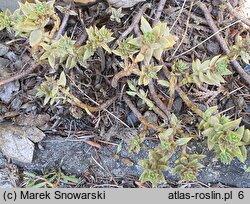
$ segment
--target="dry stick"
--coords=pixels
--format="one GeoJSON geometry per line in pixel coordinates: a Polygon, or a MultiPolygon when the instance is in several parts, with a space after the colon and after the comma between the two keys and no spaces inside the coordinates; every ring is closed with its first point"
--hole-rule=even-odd
{"type": "MultiPolygon", "coordinates": [[[[120,41],[121,41],[127,37],[127,35],[128,35],[132,32],[134,28],[139,22],[141,18],[147,9],[151,7],[151,4],[149,3],[147,3],[143,5],[139,11],[134,17],[131,24],[126,30],[126,31],[123,32],[118,39],[117,42],[120,41]]],[[[116,42],[111,49],[115,49],[117,45],[116,42]]]]}
{"type": "Polygon", "coordinates": [[[197,106],[192,103],[192,102],[185,93],[179,86],[176,86],[175,88],[177,92],[178,92],[180,96],[188,107],[194,112],[200,116],[202,117],[203,115],[203,111],[200,110],[197,106]]]}
{"type": "Polygon", "coordinates": [[[68,10],[70,9],[71,5],[72,4],[70,4],[66,6],[66,11],[63,19],[59,29],[55,37],[55,40],[58,40],[64,31],[67,25],[68,20],[70,15],[68,10]]]}
{"type": "Polygon", "coordinates": [[[123,95],[123,98],[126,103],[131,110],[139,120],[141,123],[147,127],[152,129],[156,131],[163,131],[164,129],[160,127],[156,124],[149,123],[142,115],[137,109],[129,98],[125,95],[123,95]]]}
{"type": "Polygon", "coordinates": [[[169,121],[171,117],[171,113],[167,110],[167,106],[160,100],[157,94],[154,84],[152,79],[151,79],[148,86],[149,88],[150,94],[152,97],[157,106],[165,113],[168,118],[169,121]]]}
{"type": "MultiPolygon", "coordinates": [[[[203,113],[197,106],[192,103],[192,102],[181,88],[177,85],[176,84],[175,89],[179,94],[182,99],[189,108],[194,112],[200,116],[204,115],[203,114],[203,113]]],[[[171,74],[170,72],[162,59],[161,58],[161,63],[163,66],[163,70],[165,74],[165,75],[168,79],[169,81],[170,79],[171,74]]]]}
{"type": "Polygon", "coordinates": [[[83,31],[82,36],[81,34],[80,38],[78,38],[75,44],[77,46],[79,46],[83,44],[86,40],[88,36],[86,29],[86,27],[84,21],[82,20],[83,16],[81,10],[79,10],[79,15],[80,21],[83,31]]]}
{"type": "MultiPolygon", "coordinates": [[[[215,24],[205,4],[201,2],[197,2],[197,4],[199,7],[203,12],[208,23],[210,27],[216,35],[215,36],[218,41],[219,42],[221,47],[226,54],[229,54],[230,52],[230,51],[223,37],[222,38],[218,32],[218,30],[219,30],[215,24]]],[[[233,60],[231,62],[234,67],[236,70],[240,75],[247,83],[249,86],[250,84],[250,75],[247,74],[238,62],[239,61],[233,60]]]]}
{"type": "MultiPolygon", "coordinates": [[[[221,0],[222,3],[226,3],[226,5],[231,15],[233,15],[236,19],[241,20],[239,19],[245,18],[235,10],[229,1],[227,2],[226,2],[223,0],[221,0]]],[[[246,19],[243,19],[242,22],[248,26],[250,26],[250,21],[246,19]]]]}
{"type": "Polygon", "coordinates": [[[186,27],[184,33],[180,42],[172,55],[171,60],[175,55],[177,51],[178,51],[184,40],[186,36],[188,29],[190,20],[190,16],[193,5],[193,3],[195,2],[191,1],[191,4],[189,9],[188,16],[186,23],[186,27]]]}
{"type": "Polygon", "coordinates": [[[204,40],[191,48],[188,50],[184,52],[183,52],[180,54],[176,56],[175,57],[175,58],[179,58],[179,57],[184,55],[190,52],[198,47],[203,44],[210,39],[215,36],[222,31],[242,21],[244,19],[239,19],[241,20],[238,20],[218,30],[218,31],[214,33],[204,40]]]}
{"type": "MultiPolygon", "coordinates": [[[[80,86],[77,86],[75,82],[71,77],[67,75],[67,76],[71,81],[76,88],[85,96],[92,102],[98,106],[100,106],[100,104],[98,103],[86,94],[83,90],[78,87],[80,86]]],[[[116,116],[105,108],[103,110],[105,111],[116,119],[122,124],[128,128],[130,128],[129,126],[116,116]]]]}
{"type": "Polygon", "coordinates": [[[169,89],[169,99],[168,106],[168,110],[171,110],[174,102],[175,96],[175,87],[177,83],[177,78],[173,75],[175,74],[171,74],[170,77],[170,81],[169,79],[170,84],[169,89]]]}
{"type": "Polygon", "coordinates": [[[167,122],[171,119],[165,115],[165,114],[161,109],[154,105],[152,108],[153,111],[161,117],[167,122]]]}
{"type": "Polygon", "coordinates": [[[184,1],[181,8],[180,12],[179,12],[177,17],[170,29],[170,32],[172,30],[175,25],[178,21],[181,15],[181,14],[183,11],[187,0],[184,0],[184,1]]]}
{"type": "Polygon", "coordinates": [[[153,22],[153,26],[155,26],[158,22],[160,19],[160,17],[162,13],[164,7],[166,3],[166,0],[160,0],[158,7],[156,12],[154,21],[153,22]]]}
{"type": "Polygon", "coordinates": [[[66,89],[62,88],[61,90],[63,94],[64,93],[67,96],[70,103],[72,103],[77,106],[87,111],[92,112],[99,111],[104,109],[108,106],[112,104],[118,97],[119,96],[116,96],[108,100],[102,104],[97,106],[90,106],[81,102],[78,98],[68,92],[66,89]]]}
{"type": "Polygon", "coordinates": [[[8,78],[0,80],[0,86],[4,85],[13,81],[18,80],[28,75],[34,71],[39,65],[39,63],[35,62],[33,62],[28,69],[22,72],[19,72],[15,74],[12,76],[8,76],[8,78]]]}
{"type": "Polygon", "coordinates": [[[115,74],[116,75],[112,78],[111,85],[114,89],[115,88],[117,87],[119,79],[124,77],[127,76],[131,75],[133,73],[139,75],[140,75],[140,70],[135,68],[136,64],[133,62],[128,68],[127,70],[123,70],[115,74]]]}

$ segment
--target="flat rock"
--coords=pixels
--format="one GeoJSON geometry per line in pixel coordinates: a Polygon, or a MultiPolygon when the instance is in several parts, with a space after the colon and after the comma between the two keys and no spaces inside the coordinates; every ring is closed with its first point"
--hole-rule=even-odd
{"type": "Polygon", "coordinates": [[[129,153],[128,152],[124,144],[117,158],[116,151],[117,153],[117,147],[113,145],[110,145],[97,150],[98,158],[96,156],[96,152],[94,148],[88,145],[84,142],[78,141],[73,142],[64,138],[57,136],[50,136],[52,137],[47,137],[39,143],[40,148],[37,148],[34,153],[33,163],[29,164],[21,162],[15,162],[19,166],[32,171],[41,171],[61,168],[65,172],[70,174],[79,175],[86,172],[93,172],[95,176],[102,177],[109,177],[111,172],[115,177],[123,177],[126,175],[132,175],[139,176],[143,169],[137,164],[139,160],[147,157],[147,148],[143,149],[138,155],[129,153]],[[98,166],[101,165],[103,169],[98,166]]]}
{"type": "Polygon", "coordinates": [[[42,130],[44,130],[46,129],[46,125],[49,121],[50,120],[50,116],[47,114],[34,114],[30,113],[28,114],[21,114],[13,119],[15,123],[16,124],[21,126],[25,126],[36,127],[42,130]]]}
{"type": "Polygon", "coordinates": [[[7,123],[3,123],[1,124],[0,125],[0,149],[4,155],[15,160],[20,161],[26,163],[31,163],[33,158],[34,147],[34,143],[32,142],[38,142],[42,140],[45,136],[43,132],[37,128],[35,127],[29,127],[12,125],[7,123]]]}
{"type": "MultiPolygon", "coordinates": [[[[139,160],[146,158],[149,150],[157,145],[152,142],[146,142],[144,148],[137,154],[132,154],[127,151],[126,145],[123,145],[121,151],[117,154],[117,147],[113,145],[107,146],[103,146],[101,149],[97,150],[98,157],[96,157],[96,152],[93,147],[90,146],[83,142],[79,142],[75,141],[73,142],[58,136],[51,136],[46,138],[39,143],[42,148],[35,150],[33,162],[30,164],[18,163],[18,165],[31,171],[40,171],[56,169],[60,167],[65,173],[77,175],[82,175],[83,173],[90,172],[99,177],[106,177],[110,178],[110,173],[115,177],[123,178],[130,175],[138,178],[143,171],[142,167],[138,164],[139,160]]],[[[250,157],[247,158],[246,164],[242,164],[236,160],[233,161],[231,165],[224,165],[217,161],[218,162],[213,161],[213,154],[209,153],[207,158],[204,160],[205,168],[201,170],[198,176],[199,182],[215,184],[218,183],[222,183],[229,186],[242,187],[250,187],[250,174],[244,171],[247,165],[250,166],[250,157]]],[[[170,174],[170,172],[173,168],[174,164],[174,160],[178,158],[178,153],[173,155],[170,161],[170,167],[169,171],[165,171],[164,174],[169,181],[178,181],[178,176],[170,174]]]]}
{"type": "Polygon", "coordinates": [[[206,183],[217,183],[219,182],[228,185],[228,186],[245,188],[246,187],[250,188],[250,173],[244,171],[249,165],[250,167],[250,147],[248,147],[248,156],[246,161],[245,164],[244,164],[240,162],[236,159],[233,160],[230,165],[225,165],[220,162],[213,161],[213,155],[212,153],[208,154],[208,157],[204,159],[206,168],[202,169],[199,174],[198,179],[203,182],[206,183]]]}

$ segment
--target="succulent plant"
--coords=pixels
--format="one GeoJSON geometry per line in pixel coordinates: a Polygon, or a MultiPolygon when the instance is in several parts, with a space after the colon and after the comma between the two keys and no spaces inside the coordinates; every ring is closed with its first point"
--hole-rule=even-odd
{"type": "Polygon", "coordinates": [[[165,181],[165,179],[164,175],[162,172],[168,169],[169,164],[168,163],[168,156],[165,156],[163,152],[160,150],[151,150],[149,154],[149,158],[147,159],[142,160],[138,163],[144,168],[144,170],[140,177],[140,181],[143,182],[150,181],[153,185],[154,187],[158,186],[156,185],[165,181]]]}
{"type": "Polygon", "coordinates": [[[108,43],[115,39],[112,36],[113,33],[104,26],[102,28],[98,29],[98,28],[94,26],[87,29],[88,36],[88,40],[85,45],[81,46],[77,51],[77,61],[84,67],[88,66],[87,65],[87,61],[94,53],[98,48],[102,48],[108,52],[110,53],[113,51],[109,48],[108,43]]]}
{"type": "Polygon", "coordinates": [[[54,0],[53,1],[43,2],[36,0],[36,2],[34,3],[25,2],[25,4],[21,3],[19,3],[19,9],[18,9],[13,13],[12,18],[13,29],[15,30],[16,34],[25,37],[29,36],[29,40],[31,47],[36,46],[38,45],[47,38],[49,37],[49,34],[45,33],[45,26],[49,23],[50,19],[54,21],[54,27],[50,34],[52,38],[59,26],[60,20],[56,13],[55,14],[54,5],[54,0]]]}
{"type": "MultiPolygon", "coordinates": [[[[237,36],[235,45],[231,48],[228,56],[219,55],[202,62],[198,59],[193,61],[191,73],[186,63],[181,60],[175,62],[167,79],[158,80],[157,74],[164,65],[158,62],[162,57],[163,52],[173,48],[178,38],[170,33],[166,23],[159,22],[153,28],[143,16],[141,19],[140,28],[142,32],[141,36],[135,38],[131,36],[118,43],[117,50],[110,50],[109,43],[114,39],[111,31],[104,26],[100,28],[93,26],[87,28],[88,39],[84,45],[80,46],[75,45],[75,41],[65,35],[54,39],[54,34],[59,29],[60,20],[55,10],[54,0],[46,2],[35,1],[35,3],[19,3],[20,7],[12,14],[8,11],[0,13],[0,30],[7,29],[22,37],[28,38],[32,52],[38,55],[40,60],[48,62],[51,67],[57,69],[53,77],[46,77],[37,89],[37,97],[44,97],[44,105],[66,102],[83,109],[90,115],[95,111],[99,110],[99,106],[93,107],[84,103],[72,94],[67,86],[67,82],[65,72],[79,64],[84,67],[88,66],[87,60],[96,53],[96,49],[103,49],[110,54],[114,53],[122,59],[118,64],[124,69],[113,77],[115,83],[122,77],[128,77],[132,74],[136,75],[136,79],[126,80],[129,88],[127,94],[134,97],[138,97],[152,110],[161,116],[156,127],[138,114],[143,126],[142,132],[137,136],[131,139],[129,146],[129,151],[138,153],[143,146],[143,142],[147,139],[148,128],[152,128],[156,137],[159,141],[159,145],[149,152],[149,157],[139,162],[144,169],[140,178],[141,182],[150,181],[154,186],[165,181],[163,171],[168,169],[170,157],[177,151],[181,150],[182,154],[176,162],[172,173],[180,175],[181,181],[195,181],[198,172],[203,166],[200,162],[206,155],[187,154],[189,142],[198,137],[186,131],[178,118],[173,113],[171,118],[161,104],[155,100],[152,93],[148,92],[147,86],[151,79],[157,79],[157,83],[168,88],[170,108],[174,98],[176,90],[188,107],[202,118],[198,128],[207,142],[208,149],[214,151],[216,157],[226,164],[230,163],[234,158],[238,158],[241,162],[245,161],[247,156],[246,145],[250,145],[250,131],[243,126],[240,126],[241,119],[232,120],[228,116],[216,114],[217,107],[211,107],[202,115],[202,111],[191,102],[181,87],[188,83],[195,83],[198,87],[205,83],[209,85],[221,86],[225,81],[223,77],[233,73],[227,68],[230,60],[240,57],[245,63],[249,63],[250,58],[249,51],[250,40],[249,36],[244,38],[237,36]],[[63,70],[58,77],[57,72],[63,70]]],[[[119,22],[122,16],[121,9],[112,9],[111,19],[119,22]]],[[[57,6],[58,11],[72,15],[77,14],[69,8],[57,6]]],[[[32,185],[37,182],[30,181],[32,185]]],[[[37,179],[36,175],[30,176],[37,179]]]]}
{"type": "MultiPolygon", "coordinates": [[[[56,77],[46,77],[46,81],[42,82],[37,88],[37,92],[36,96],[39,97],[45,97],[43,105],[45,105],[50,102],[50,105],[52,105],[59,99],[65,100],[66,98],[60,91],[61,88],[65,88],[66,84],[66,77],[64,72],[61,72],[60,77],[57,81],[55,78],[56,77]]],[[[69,91],[68,87],[66,90],[69,91]]]]}
{"type": "Polygon", "coordinates": [[[122,42],[118,42],[119,47],[117,48],[119,49],[113,50],[113,53],[119,56],[123,59],[126,60],[124,59],[129,59],[129,58],[131,59],[135,53],[139,52],[139,47],[138,45],[134,45],[130,43],[130,40],[134,40],[133,39],[131,36],[129,37],[123,41],[122,42]]]}
{"type": "Polygon", "coordinates": [[[6,28],[9,32],[10,31],[11,25],[11,12],[8,10],[7,10],[4,12],[0,11],[0,31],[6,28]]]}
{"type": "Polygon", "coordinates": [[[52,68],[56,68],[56,60],[59,59],[59,62],[60,64],[66,61],[65,68],[69,68],[68,69],[72,68],[76,65],[77,61],[77,55],[75,45],[74,47],[75,42],[68,37],[66,36],[62,36],[57,40],[53,40],[51,44],[42,43],[41,45],[44,49],[44,53],[43,54],[40,58],[40,60],[43,60],[47,59],[49,63],[52,68]]]}
{"type": "Polygon", "coordinates": [[[209,108],[205,113],[202,120],[199,125],[199,129],[202,130],[202,135],[207,138],[207,142],[209,150],[214,150],[217,159],[218,157],[223,163],[228,164],[236,157],[242,162],[246,161],[247,151],[245,145],[250,144],[250,131],[242,126],[239,127],[242,118],[235,120],[231,120],[228,116],[216,114],[214,116],[213,113],[217,111],[217,106],[209,108]]]}
{"type": "Polygon", "coordinates": [[[87,29],[86,28],[89,40],[89,44],[91,45],[94,50],[101,47],[107,51],[107,52],[111,53],[112,51],[107,44],[108,43],[114,40],[114,38],[112,36],[113,33],[109,30],[105,28],[105,26],[99,29],[98,28],[94,26],[95,27],[91,27],[87,29]]]}
{"type": "Polygon", "coordinates": [[[154,66],[154,64],[149,64],[151,65],[142,65],[141,72],[141,74],[138,81],[138,85],[144,85],[144,86],[148,85],[151,79],[158,79],[157,75],[157,71],[158,72],[161,70],[162,66],[154,66]]]}
{"type": "Polygon", "coordinates": [[[177,174],[179,175],[181,179],[180,181],[195,181],[199,170],[204,167],[200,162],[200,160],[206,157],[205,155],[195,154],[191,154],[183,153],[175,162],[175,166],[173,170],[172,171],[173,174],[177,174]]]}
{"type": "Polygon", "coordinates": [[[250,39],[249,35],[245,38],[244,39],[239,35],[236,36],[235,45],[232,46],[230,50],[230,57],[232,57],[232,59],[235,59],[240,56],[244,63],[249,64],[250,62],[250,39]]]}
{"type": "Polygon", "coordinates": [[[130,40],[130,43],[136,46],[140,46],[141,49],[139,54],[137,56],[136,61],[144,61],[146,65],[149,65],[150,63],[151,58],[154,57],[158,60],[160,60],[163,52],[173,48],[178,38],[170,33],[166,23],[159,22],[156,26],[152,28],[148,22],[143,16],[141,19],[141,25],[140,27],[143,34],[141,37],[138,37],[130,40]]]}
{"type": "Polygon", "coordinates": [[[224,76],[232,74],[232,72],[228,69],[228,65],[229,61],[226,55],[222,57],[219,55],[214,57],[210,60],[206,60],[202,62],[198,59],[193,61],[192,66],[192,72],[193,72],[190,77],[192,82],[199,86],[200,86],[204,83],[211,85],[214,85],[219,86],[226,81],[224,80],[223,76],[224,76]]]}
{"type": "Polygon", "coordinates": [[[124,15],[122,12],[122,8],[121,7],[118,9],[110,7],[112,8],[110,10],[111,14],[110,19],[113,21],[115,21],[119,23],[121,23],[121,19],[124,15]]]}

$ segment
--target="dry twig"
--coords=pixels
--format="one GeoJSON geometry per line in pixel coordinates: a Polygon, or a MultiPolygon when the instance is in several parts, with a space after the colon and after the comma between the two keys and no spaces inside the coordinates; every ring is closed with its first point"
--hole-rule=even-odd
{"type": "MultiPolygon", "coordinates": [[[[175,87],[175,89],[179,94],[182,99],[189,108],[194,112],[200,116],[204,115],[203,114],[203,113],[197,106],[192,103],[192,102],[181,88],[176,84],[175,87]]],[[[168,79],[170,82],[170,78],[171,74],[167,67],[162,59],[161,58],[161,63],[163,66],[163,70],[165,74],[165,75],[168,79]]]]}
{"type": "Polygon", "coordinates": [[[55,37],[55,40],[58,40],[64,31],[67,25],[68,21],[70,15],[68,11],[70,9],[71,5],[71,3],[68,5],[67,5],[65,9],[66,11],[61,24],[59,29],[55,37]]]}
{"type": "Polygon", "coordinates": [[[118,84],[119,79],[123,78],[123,77],[131,75],[132,73],[136,74],[140,76],[140,70],[135,67],[136,65],[135,61],[134,63],[133,61],[130,66],[125,70],[119,71],[121,72],[116,73],[111,82],[111,86],[114,88],[116,88],[118,84]]]}
{"type": "MultiPolygon", "coordinates": [[[[244,18],[240,13],[235,10],[229,1],[224,2],[226,1],[224,0],[220,0],[221,2],[226,4],[227,8],[231,15],[233,15],[236,19],[240,20],[240,19],[244,18]]],[[[248,26],[250,26],[250,21],[247,19],[243,19],[242,22],[248,26]]]]}
{"type": "Polygon", "coordinates": [[[152,97],[157,106],[165,113],[169,120],[170,120],[171,116],[171,114],[168,110],[166,105],[160,100],[158,96],[153,82],[151,78],[149,85],[149,88],[150,94],[152,97]]]}
{"type": "Polygon", "coordinates": [[[100,105],[96,106],[90,106],[81,102],[78,98],[71,94],[65,89],[61,89],[61,90],[68,98],[68,102],[75,105],[76,106],[85,110],[88,112],[93,112],[102,110],[111,105],[118,97],[116,96],[108,100],[104,103],[100,105]]]}
{"type": "MultiPolygon", "coordinates": [[[[141,18],[141,17],[145,12],[147,9],[151,7],[151,4],[149,3],[147,3],[145,4],[141,7],[139,11],[134,17],[131,24],[120,36],[117,41],[117,42],[121,42],[124,39],[132,32],[135,27],[139,22],[141,18]]],[[[111,47],[114,49],[116,48],[116,44],[113,45],[115,46],[111,47]]]]}
{"type": "Polygon", "coordinates": [[[184,0],[184,1],[180,10],[177,17],[174,22],[170,29],[170,32],[174,27],[175,25],[178,21],[183,11],[187,0],[184,0]]]}
{"type": "Polygon", "coordinates": [[[190,20],[190,16],[193,5],[193,1],[191,1],[191,4],[189,9],[188,16],[186,23],[186,27],[184,33],[180,42],[172,55],[171,60],[175,55],[177,51],[178,51],[184,40],[187,34],[188,29],[190,20]]]}
{"type": "MultiPolygon", "coordinates": [[[[203,12],[208,23],[210,27],[216,35],[215,36],[224,52],[227,54],[229,54],[230,51],[224,39],[218,32],[218,30],[219,30],[215,24],[213,19],[212,18],[210,13],[207,8],[207,6],[203,3],[199,1],[197,4],[199,7],[203,12]]],[[[249,86],[250,84],[250,77],[244,70],[238,62],[239,61],[233,60],[231,62],[236,71],[239,73],[242,78],[246,81],[249,86]]]]}
{"type": "Polygon", "coordinates": [[[153,26],[155,26],[158,22],[160,19],[160,17],[162,13],[164,7],[166,3],[166,0],[160,0],[159,4],[158,5],[157,12],[156,10],[155,18],[153,22],[153,26]]]}
{"type": "Polygon", "coordinates": [[[0,86],[4,85],[13,81],[18,80],[25,77],[34,71],[39,65],[39,63],[35,62],[33,62],[28,69],[22,72],[17,73],[12,76],[8,76],[8,78],[0,80],[0,86]]]}
{"type": "Polygon", "coordinates": [[[147,127],[152,129],[153,130],[157,131],[161,131],[164,129],[160,127],[156,124],[152,124],[147,121],[137,109],[129,98],[125,95],[123,95],[123,98],[126,103],[131,110],[142,124],[147,127]]]}

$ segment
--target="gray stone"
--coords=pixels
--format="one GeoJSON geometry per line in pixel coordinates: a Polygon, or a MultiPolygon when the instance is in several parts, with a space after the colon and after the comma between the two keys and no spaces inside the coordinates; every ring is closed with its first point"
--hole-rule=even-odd
{"type": "MultiPolygon", "coordinates": [[[[12,82],[11,82],[2,86],[0,86],[0,101],[4,102],[5,103],[9,103],[15,93],[19,90],[20,86],[19,82],[18,81],[14,81],[12,82]]],[[[8,59],[5,59],[0,57],[0,77],[6,77],[9,73],[9,72],[7,68],[10,62],[8,59]]]]}
{"type": "Polygon", "coordinates": [[[12,100],[11,105],[11,107],[12,109],[17,111],[20,110],[21,106],[23,102],[22,98],[18,95],[12,100]]]}
{"type": "MultiPolygon", "coordinates": [[[[3,71],[1,70],[5,68],[5,67],[9,65],[10,61],[7,59],[0,57],[0,70],[3,71]]],[[[3,75],[1,73],[0,74],[3,75]]]]}
{"type": "Polygon", "coordinates": [[[0,44],[0,56],[2,56],[6,54],[9,50],[9,47],[6,46],[2,44],[0,44]]]}
{"type": "Polygon", "coordinates": [[[5,57],[9,59],[11,61],[16,63],[18,60],[19,56],[15,54],[16,53],[9,51],[11,52],[6,53],[5,57]]]}
{"type": "Polygon", "coordinates": [[[173,105],[173,108],[176,115],[177,113],[177,116],[180,112],[182,108],[183,104],[183,100],[179,97],[175,98],[173,105]]]}
{"type": "MultiPolygon", "coordinates": [[[[83,142],[71,141],[58,136],[49,136],[39,143],[43,147],[40,149],[36,149],[34,153],[34,158],[32,164],[16,163],[20,166],[27,170],[34,171],[40,171],[40,172],[61,168],[65,173],[77,175],[81,175],[89,171],[97,177],[106,178],[110,178],[110,173],[115,177],[120,178],[124,178],[131,175],[132,176],[139,177],[143,171],[143,168],[137,163],[142,159],[147,158],[149,150],[156,147],[157,143],[150,141],[146,141],[144,146],[138,154],[132,154],[127,151],[127,146],[124,144],[120,152],[116,155],[117,147],[113,145],[102,146],[102,148],[97,151],[98,157],[96,157],[96,152],[93,147],[90,146],[83,142]],[[131,161],[132,165],[126,165],[123,161],[125,157],[131,161]]],[[[212,183],[216,184],[220,182],[227,186],[238,187],[250,187],[250,174],[244,171],[246,167],[250,165],[250,155],[247,159],[246,164],[242,164],[238,161],[234,160],[231,165],[224,165],[220,162],[214,161],[213,152],[208,152],[208,157],[204,159],[203,163],[206,167],[200,171],[198,175],[198,181],[205,183],[212,183]]],[[[164,174],[168,181],[178,181],[179,177],[170,173],[174,166],[174,161],[178,158],[179,154],[177,151],[170,159],[170,166],[169,170],[164,172],[164,174]]],[[[200,150],[196,148],[195,152],[200,150]]]]}
{"type": "Polygon", "coordinates": [[[220,52],[220,46],[217,42],[211,41],[209,42],[208,42],[207,46],[207,50],[210,55],[214,56],[219,54],[220,52]]]}
{"type": "Polygon", "coordinates": [[[18,2],[21,2],[21,0],[10,0],[12,1],[8,0],[9,1],[4,0],[0,0],[0,7],[4,12],[7,8],[8,9],[12,12],[14,12],[18,7],[18,2]]]}
{"type": "Polygon", "coordinates": [[[42,140],[45,136],[45,134],[39,129],[35,127],[20,126],[9,124],[11,123],[0,123],[0,149],[4,155],[10,158],[23,162],[27,163],[31,163],[33,158],[34,146],[34,144],[30,141],[37,142],[38,142],[42,140]]]}
{"type": "Polygon", "coordinates": [[[9,103],[16,92],[19,90],[20,86],[19,82],[17,81],[13,82],[11,82],[0,87],[0,100],[5,103],[9,103]]]}
{"type": "MultiPolygon", "coordinates": [[[[206,183],[217,183],[219,182],[229,186],[246,188],[244,187],[250,187],[250,173],[244,171],[246,170],[247,166],[250,166],[250,157],[249,153],[246,161],[245,164],[241,163],[236,159],[233,160],[230,165],[225,165],[218,161],[213,161],[213,155],[210,153],[206,159],[205,166],[207,167],[200,171],[198,178],[199,181],[206,183]]],[[[250,147],[248,147],[248,154],[250,151],[250,147]]]]}

